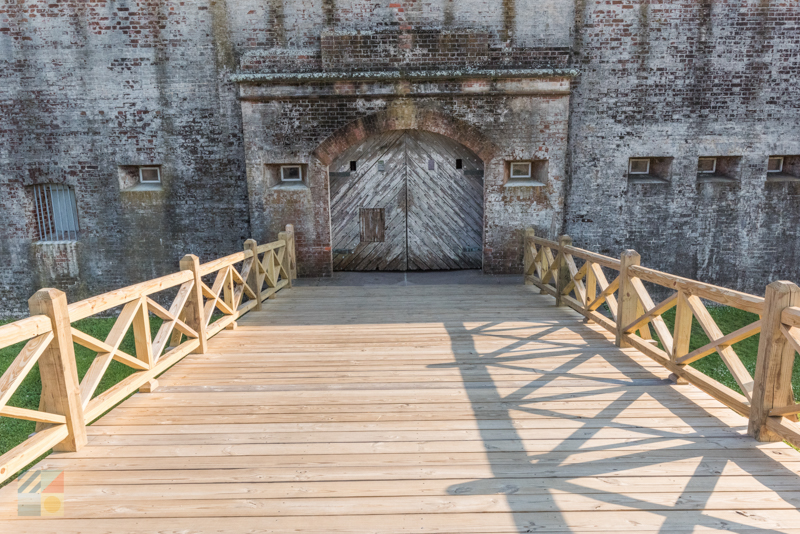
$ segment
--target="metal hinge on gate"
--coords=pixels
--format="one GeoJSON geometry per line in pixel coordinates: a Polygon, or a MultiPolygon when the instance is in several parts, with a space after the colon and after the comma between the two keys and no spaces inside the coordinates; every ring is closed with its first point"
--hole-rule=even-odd
{"type": "Polygon", "coordinates": [[[354,249],[334,249],[332,250],[333,254],[352,254],[354,253],[354,249]]]}
{"type": "Polygon", "coordinates": [[[480,252],[481,251],[481,247],[463,247],[463,252],[468,253],[476,252],[480,252]]]}

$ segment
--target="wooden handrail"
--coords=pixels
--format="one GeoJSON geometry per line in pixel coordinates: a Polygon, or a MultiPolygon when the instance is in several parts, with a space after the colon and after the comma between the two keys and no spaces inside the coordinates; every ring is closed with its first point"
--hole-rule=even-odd
{"type": "Polygon", "coordinates": [[[71,323],[72,322],[105,312],[141,296],[147,296],[179,285],[192,279],[191,272],[181,271],[175,273],[89,298],[69,305],[68,310],[71,323]]]}
{"type": "Polygon", "coordinates": [[[267,244],[261,245],[257,247],[258,254],[262,254],[265,252],[276,249],[282,247],[286,245],[286,241],[278,239],[280,240],[273,242],[267,244]]]}
{"type": "Polygon", "coordinates": [[[633,266],[630,270],[631,274],[643,280],[674,290],[680,290],[690,295],[694,295],[721,304],[757,314],[763,313],[764,298],[733,290],[689,279],[640,266],[633,266]]]}
{"type": "Polygon", "coordinates": [[[765,298],[685,278],[639,265],[639,254],[627,250],[618,260],[574,247],[567,236],[560,237],[558,242],[538,237],[530,227],[524,234],[524,280],[526,285],[535,285],[545,294],[549,294],[615,335],[618,345],[635,347],[671,371],[676,382],[694,384],[734,410],[750,419],[750,434],[763,441],[785,439],[800,447],[800,427],[794,423],[800,413],[800,405],[795,404],[791,387],[791,378],[796,352],[800,354],[800,288],[790,282],[779,282],[769,286],[765,298]],[[753,313],[762,318],[728,334],[723,334],[701,299],[753,313]],[[741,395],[688,365],[714,352],[718,353],[745,395],[741,395]],[[752,377],[734,350],[733,344],[761,333],[756,374],[752,377]],[[711,342],[689,353],[692,322],[696,318],[711,342]],[[674,293],[658,304],[654,304],[643,282],[655,284],[674,293]],[[669,330],[661,315],[677,305],[673,332],[669,330]],[[608,284],[602,268],[620,271],[619,278],[608,284]],[[665,350],[655,346],[651,328],[655,330],[665,350]],[[613,315],[609,317],[597,311],[604,303],[613,315]],[[578,268],[575,263],[576,258],[585,262],[578,268]]]}
{"type": "Polygon", "coordinates": [[[536,235],[531,235],[529,238],[530,241],[536,244],[547,247],[558,249],[559,243],[556,241],[549,240],[535,236],[536,235]]]}
{"type": "Polygon", "coordinates": [[[39,315],[30,317],[4,325],[0,326],[0,348],[4,348],[46,333],[52,331],[52,326],[50,320],[47,316],[39,315]]]}
{"type": "Polygon", "coordinates": [[[223,268],[230,266],[243,261],[254,256],[251,250],[246,250],[241,252],[237,253],[221,258],[200,265],[200,271],[201,277],[211,273],[216,272],[223,268]]]}
{"type": "Polygon", "coordinates": [[[800,327],[800,307],[790,307],[783,310],[782,317],[782,322],[787,325],[796,327],[800,327]]]}
{"type": "Polygon", "coordinates": [[[620,270],[621,263],[619,259],[613,258],[581,249],[572,246],[564,247],[565,252],[575,257],[606,267],[617,270],[620,270]]]}
{"type": "Polygon", "coordinates": [[[30,301],[32,316],[0,327],[0,348],[28,341],[0,379],[0,416],[37,422],[37,432],[24,442],[0,457],[0,483],[51,448],[66,451],[78,451],[86,442],[86,426],[136,390],[153,391],[157,386],[156,377],[190,353],[206,353],[207,339],[226,328],[236,328],[236,319],[253,309],[261,309],[263,300],[273,298],[280,289],[291,286],[296,274],[295,235],[292,225],[288,225],[276,241],[262,245],[248,239],[243,251],[201,265],[196,256],[188,255],[181,260],[178,272],[96,296],[68,305],[64,293],[53,289],[40,290],[30,301]],[[5,405],[37,362],[40,366],[43,391],[39,410],[24,409],[5,405]],[[72,327],[71,323],[119,307],[123,308],[106,340],[97,339],[72,327]],[[113,359],[132,368],[134,373],[98,395],[92,395],[113,359]],[[83,380],[78,382],[73,342],[98,352],[83,380]],[[171,306],[163,306],[151,295],[179,287],[171,306]],[[135,356],[119,349],[123,338],[130,329],[134,334],[135,356]],[[151,312],[163,321],[157,335],[151,339],[149,317],[151,312]],[[208,287],[201,278],[217,273],[213,287],[208,287]],[[215,319],[214,311],[223,313],[223,317],[215,319]]]}

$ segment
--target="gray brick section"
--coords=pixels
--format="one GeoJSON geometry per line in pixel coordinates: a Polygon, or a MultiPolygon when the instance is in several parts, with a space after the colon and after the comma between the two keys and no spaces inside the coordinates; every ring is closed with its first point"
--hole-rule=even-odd
{"type": "Polygon", "coordinates": [[[780,278],[800,281],[798,234],[800,222],[800,183],[766,183],[768,155],[800,154],[800,8],[796,2],[773,5],[753,0],[742,2],[686,2],[579,2],[576,11],[574,65],[580,72],[572,98],[570,150],[570,182],[565,229],[579,245],[616,256],[622,249],[633,248],[642,254],[643,264],[684,276],[762,294],[767,283],[780,278]],[[627,158],[638,156],[668,156],[674,158],[669,185],[627,185],[627,158]],[[698,183],[696,171],[699,156],[738,156],[741,160],[737,183],[698,183]]]}
{"type": "Polygon", "coordinates": [[[223,5],[171,2],[36,2],[4,3],[0,10],[0,178],[2,193],[0,253],[12,265],[0,274],[0,307],[5,315],[26,312],[28,297],[40,287],[54,285],[67,290],[70,301],[175,271],[181,256],[190,251],[205,259],[238,249],[250,232],[240,115],[235,86],[226,79],[236,68],[223,5]],[[81,231],[79,243],[70,245],[32,245],[35,233],[29,184],[48,182],[67,183],[75,187],[81,231]],[[121,192],[118,165],[161,164],[165,190],[160,193],[121,192]]]}

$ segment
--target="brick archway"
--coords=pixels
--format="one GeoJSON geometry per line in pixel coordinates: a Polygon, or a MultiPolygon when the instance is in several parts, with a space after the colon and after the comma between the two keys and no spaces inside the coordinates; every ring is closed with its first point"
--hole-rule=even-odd
{"type": "Polygon", "coordinates": [[[465,122],[434,110],[418,108],[414,106],[399,106],[361,118],[346,125],[332,134],[314,150],[313,155],[327,167],[345,150],[371,136],[394,130],[422,130],[446,136],[469,148],[485,162],[492,160],[497,150],[497,146],[475,127],[465,122]]]}

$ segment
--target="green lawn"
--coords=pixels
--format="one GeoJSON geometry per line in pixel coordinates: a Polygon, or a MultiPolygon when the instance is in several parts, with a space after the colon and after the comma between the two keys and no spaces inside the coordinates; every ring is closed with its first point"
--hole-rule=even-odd
{"type": "MultiPolygon", "coordinates": [[[[727,334],[752,323],[758,320],[758,315],[729,307],[709,307],[709,312],[723,333],[727,334]]],[[[718,353],[714,352],[700,360],[689,365],[736,391],[741,394],[741,390],[724,363],[718,353]]],[[[759,341],[759,336],[755,335],[732,346],[750,373],[754,375],[759,341]]],[[[709,339],[696,319],[693,319],[691,340],[689,351],[697,349],[709,343],[709,339]]],[[[674,327],[675,307],[662,315],[671,333],[674,327]]]]}
{"type": "MultiPolygon", "coordinates": [[[[709,308],[709,312],[725,335],[746,326],[758,320],[758,315],[729,307],[709,308]]],[[[717,352],[689,365],[738,392],[742,393],[740,388],[717,352]]],[[[760,335],[756,335],[732,346],[750,373],[754,376],[760,335]]],[[[710,342],[696,319],[693,319],[690,352],[710,342]]],[[[798,362],[798,356],[796,353],[792,377],[792,384],[796,399],[800,389],[800,366],[798,362]]],[[[675,315],[675,307],[662,316],[670,330],[673,331],[675,315]]]]}
{"type": "MultiPolygon", "coordinates": [[[[0,454],[4,453],[21,443],[35,430],[36,423],[33,422],[0,417],[0,454]]],[[[8,405],[30,409],[38,409],[41,386],[38,363],[32,370],[12,397],[8,405]]],[[[89,318],[73,323],[74,327],[100,340],[105,340],[117,318],[89,318]]],[[[109,388],[134,372],[134,370],[116,361],[112,361],[95,393],[95,396],[109,388]]],[[[96,354],[90,350],[75,344],[75,349],[79,378],[85,375],[96,354]]],[[[4,372],[15,358],[26,342],[23,342],[0,350],[0,372],[4,372]]],[[[123,340],[120,348],[129,354],[135,354],[132,327],[123,340]]],[[[150,321],[153,336],[163,322],[159,319],[151,316],[150,321]]]]}
{"type": "MultiPolygon", "coordinates": [[[[730,307],[709,307],[709,312],[724,334],[728,334],[758,320],[758,315],[730,307]]],[[[736,391],[742,393],[738,385],[717,352],[689,365],[736,391]]],[[[735,351],[750,373],[754,376],[759,342],[759,334],[751,337],[733,345],[735,351]]],[[[697,320],[693,318],[690,352],[707,344],[709,340],[697,320]]],[[[675,307],[662,315],[670,331],[673,331],[675,315],[675,307]]],[[[795,365],[793,371],[792,382],[794,390],[798,391],[800,387],[800,365],[795,365]]]]}

